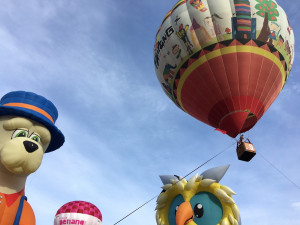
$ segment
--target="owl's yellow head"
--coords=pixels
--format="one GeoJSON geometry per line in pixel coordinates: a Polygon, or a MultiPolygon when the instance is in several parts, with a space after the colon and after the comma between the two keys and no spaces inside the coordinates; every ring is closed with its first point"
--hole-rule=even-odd
{"type": "Polygon", "coordinates": [[[228,169],[229,165],[227,166],[213,168],[204,172],[199,176],[197,174],[187,181],[183,178],[176,176],[161,176],[162,182],[164,183],[163,190],[157,199],[156,216],[157,224],[160,225],[241,225],[238,207],[236,205],[231,195],[236,193],[228,187],[223,185],[220,185],[219,182],[228,169]]]}

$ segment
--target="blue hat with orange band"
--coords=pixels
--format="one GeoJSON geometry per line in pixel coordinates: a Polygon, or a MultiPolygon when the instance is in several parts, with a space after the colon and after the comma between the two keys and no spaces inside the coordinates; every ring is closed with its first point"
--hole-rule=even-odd
{"type": "Polygon", "coordinates": [[[64,136],[60,130],[55,126],[55,122],[58,116],[58,111],[53,103],[42,96],[36,94],[32,92],[18,91],[13,91],[15,92],[10,92],[3,96],[0,101],[0,116],[7,115],[13,115],[23,117],[30,119],[42,124],[50,131],[51,135],[51,141],[46,151],[46,152],[50,152],[55,150],[61,147],[65,140],[64,136]]]}

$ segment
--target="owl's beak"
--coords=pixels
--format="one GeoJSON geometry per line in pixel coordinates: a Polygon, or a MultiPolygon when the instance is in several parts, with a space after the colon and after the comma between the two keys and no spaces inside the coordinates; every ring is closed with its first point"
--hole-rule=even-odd
{"type": "Polygon", "coordinates": [[[185,225],[191,221],[193,220],[194,216],[193,210],[191,206],[190,202],[185,202],[180,205],[179,206],[176,213],[176,225],[185,225]]]}

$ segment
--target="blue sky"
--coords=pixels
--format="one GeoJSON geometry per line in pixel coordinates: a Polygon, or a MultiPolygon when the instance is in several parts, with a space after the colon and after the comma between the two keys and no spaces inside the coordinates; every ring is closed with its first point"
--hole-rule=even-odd
{"type": "MultiPolygon", "coordinates": [[[[231,187],[237,194],[234,198],[240,210],[243,225],[261,224],[266,225],[300,225],[300,190],[296,187],[258,155],[249,163],[238,161],[235,153],[234,140],[189,116],[175,106],[162,91],[155,74],[153,59],[153,46],[156,33],[165,14],[176,2],[169,0],[164,1],[158,0],[147,1],[125,0],[110,1],[106,0],[74,1],[3,0],[0,9],[0,72],[2,80],[1,96],[10,91],[17,90],[33,91],[50,99],[57,106],[59,113],[57,124],[66,137],[66,142],[59,150],[45,155],[40,169],[28,178],[26,186],[26,195],[35,212],[38,225],[52,224],[56,212],[64,203],[75,200],[89,201],[98,206],[103,215],[103,223],[108,225],[113,224],[148,200],[160,193],[162,184],[159,178],[159,174],[175,174],[183,176],[222,150],[229,148],[226,152],[200,169],[199,173],[212,167],[228,164],[232,164],[221,183],[231,187]]],[[[300,79],[298,75],[300,68],[298,55],[299,49],[297,42],[300,31],[300,0],[279,1],[277,1],[289,16],[294,31],[296,43],[294,67],[282,92],[264,116],[247,135],[255,145],[256,149],[294,182],[300,187],[300,153],[299,149],[300,79]]],[[[121,222],[122,225],[155,225],[155,200],[121,222]]]]}

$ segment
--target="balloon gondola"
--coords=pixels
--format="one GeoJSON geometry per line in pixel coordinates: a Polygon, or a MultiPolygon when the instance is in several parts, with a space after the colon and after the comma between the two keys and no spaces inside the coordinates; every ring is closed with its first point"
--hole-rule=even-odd
{"type": "Polygon", "coordinates": [[[166,95],[181,109],[202,122],[219,130],[233,138],[240,134],[248,131],[258,122],[277,97],[287,81],[294,59],[294,35],[286,14],[280,6],[273,0],[179,0],[167,14],[157,32],[154,48],[154,60],[156,75],[166,95]]]}
{"type": "Polygon", "coordinates": [[[239,141],[237,141],[237,145],[236,150],[239,161],[240,160],[248,162],[256,155],[256,152],[254,146],[248,138],[246,139],[245,140],[243,133],[240,137],[239,141]]]}

